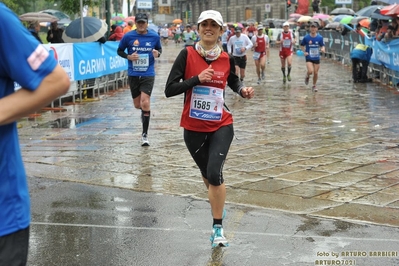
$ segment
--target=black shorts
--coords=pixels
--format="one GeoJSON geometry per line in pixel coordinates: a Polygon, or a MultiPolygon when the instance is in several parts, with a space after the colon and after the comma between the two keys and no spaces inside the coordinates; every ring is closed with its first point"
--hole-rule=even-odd
{"type": "Polygon", "coordinates": [[[196,164],[199,168],[203,177],[208,180],[209,184],[216,186],[223,184],[224,182],[222,171],[224,163],[232,141],[234,134],[233,124],[219,128],[216,132],[197,132],[184,129],[184,139],[187,148],[196,164]]]}
{"type": "Polygon", "coordinates": [[[234,56],[234,61],[236,66],[239,66],[239,68],[244,69],[246,68],[246,64],[247,60],[246,54],[245,56],[241,56],[241,57],[234,56]]]}
{"type": "Polygon", "coordinates": [[[320,64],[320,60],[316,60],[306,59],[306,62],[310,62],[314,64],[320,64]]]}
{"type": "Polygon", "coordinates": [[[129,76],[128,79],[129,85],[131,92],[132,97],[133,99],[141,95],[141,92],[143,92],[150,96],[151,96],[154,84],[155,77],[132,76],[129,76]]]}
{"type": "Polygon", "coordinates": [[[26,265],[27,263],[28,252],[29,240],[29,227],[25,228],[27,229],[23,229],[5,236],[0,236],[0,265],[26,265]]]}

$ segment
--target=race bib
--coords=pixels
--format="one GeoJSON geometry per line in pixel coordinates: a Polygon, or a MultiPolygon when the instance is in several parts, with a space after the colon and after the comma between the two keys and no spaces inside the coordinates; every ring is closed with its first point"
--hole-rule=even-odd
{"type": "Polygon", "coordinates": [[[291,40],[290,39],[287,39],[283,40],[283,46],[284,48],[288,48],[291,47],[291,40]]]}
{"type": "Polygon", "coordinates": [[[310,48],[309,51],[309,56],[312,57],[319,57],[319,49],[318,47],[316,48],[310,48]]]}
{"type": "Polygon", "coordinates": [[[224,100],[223,93],[223,89],[212,87],[199,86],[195,86],[193,89],[191,98],[189,116],[192,118],[201,120],[212,121],[220,121],[222,117],[224,100]]]}
{"type": "Polygon", "coordinates": [[[147,71],[147,70],[149,66],[149,55],[147,54],[139,54],[139,59],[136,61],[132,61],[133,66],[133,70],[136,71],[147,71]]]}
{"type": "Polygon", "coordinates": [[[254,52],[253,54],[253,58],[254,60],[258,60],[260,57],[261,53],[259,52],[254,52]]]}

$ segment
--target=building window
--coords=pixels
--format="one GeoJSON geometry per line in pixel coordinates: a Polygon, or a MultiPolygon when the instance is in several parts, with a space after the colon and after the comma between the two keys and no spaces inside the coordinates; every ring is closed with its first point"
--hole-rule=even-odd
{"type": "Polygon", "coordinates": [[[162,4],[168,4],[168,0],[162,0],[162,4]]]}

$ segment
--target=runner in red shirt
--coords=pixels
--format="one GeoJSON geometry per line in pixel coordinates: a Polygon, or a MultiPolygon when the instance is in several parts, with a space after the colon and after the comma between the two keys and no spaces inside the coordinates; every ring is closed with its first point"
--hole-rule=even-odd
{"type": "Polygon", "coordinates": [[[283,75],[283,83],[285,83],[287,79],[291,82],[291,78],[290,75],[292,63],[293,47],[295,43],[295,37],[292,31],[290,30],[289,25],[291,25],[287,22],[284,22],[283,27],[283,31],[279,34],[275,43],[280,45],[279,54],[281,62],[281,68],[283,75]],[[288,71],[287,76],[285,70],[286,66],[286,61],[287,63],[288,67],[287,69],[288,71]]]}
{"type": "Polygon", "coordinates": [[[257,30],[257,34],[253,36],[251,40],[253,44],[254,49],[253,58],[255,62],[256,70],[256,71],[258,78],[257,84],[261,84],[260,83],[265,77],[264,70],[265,72],[266,54],[267,50],[269,47],[269,40],[268,36],[263,33],[264,29],[263,25],[258,25],[257,30]]]}

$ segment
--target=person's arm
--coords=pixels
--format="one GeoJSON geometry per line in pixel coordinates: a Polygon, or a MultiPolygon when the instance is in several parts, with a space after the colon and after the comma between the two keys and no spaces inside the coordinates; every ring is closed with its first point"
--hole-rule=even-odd
{"type": "Polygon", "coordinates": [[[280,38],[281,40],[281,33],[279,33],[275,42],[276,44],[280,44],[281,42],[280,38]]]}
{"type": "Polygon", "coordinates": [[[227,85],[235,92],[241,96],[242,96],[240,92],[244,87],[244,86],[235,72],[235,64],[233,56],[229,55],[230,69],[229,75],[227,81],[227,85]]]}
{"type": "Polygon", "coordinates": [[[50,29],[47,34],[47,37],[46,38],[48,42],[51,42],[52,40],[53,39],[49,36],[53,33],[52,32],[50,29]]]}
{"type": "Polygon", "coordinates": [[[171,97],[185,92],[195,86],[200,84],[200,80],[198,76],[195,76],[186,80],[183,80],[186,66],[187,54],[188,54],[187,49],[183,49],[179,54],[176,59],[170,71],[170,73],[166,83],[165,90],[164,92],[166,97],[171,97]]]}
{"type": "Polygon", "coordinates": [[[247,49],[245,50],[250,50],[253,46],[253,44],[247,35],[244,36],[246,36],[246,40],[247,44],[245,48],[247,49]]]}
{"type": "Polygon", "coordinates": [[[55,99],[64,94],[68,91],[70,84],[69,78],[63,68],[58,63],[55,69],[43,79],[39,86],[36,90],[32,91],[22,88],[6,97],[0,99],[0,125],[5,125],[24,117],[33,112],[34,112],[50,103],[55,99]]]}

